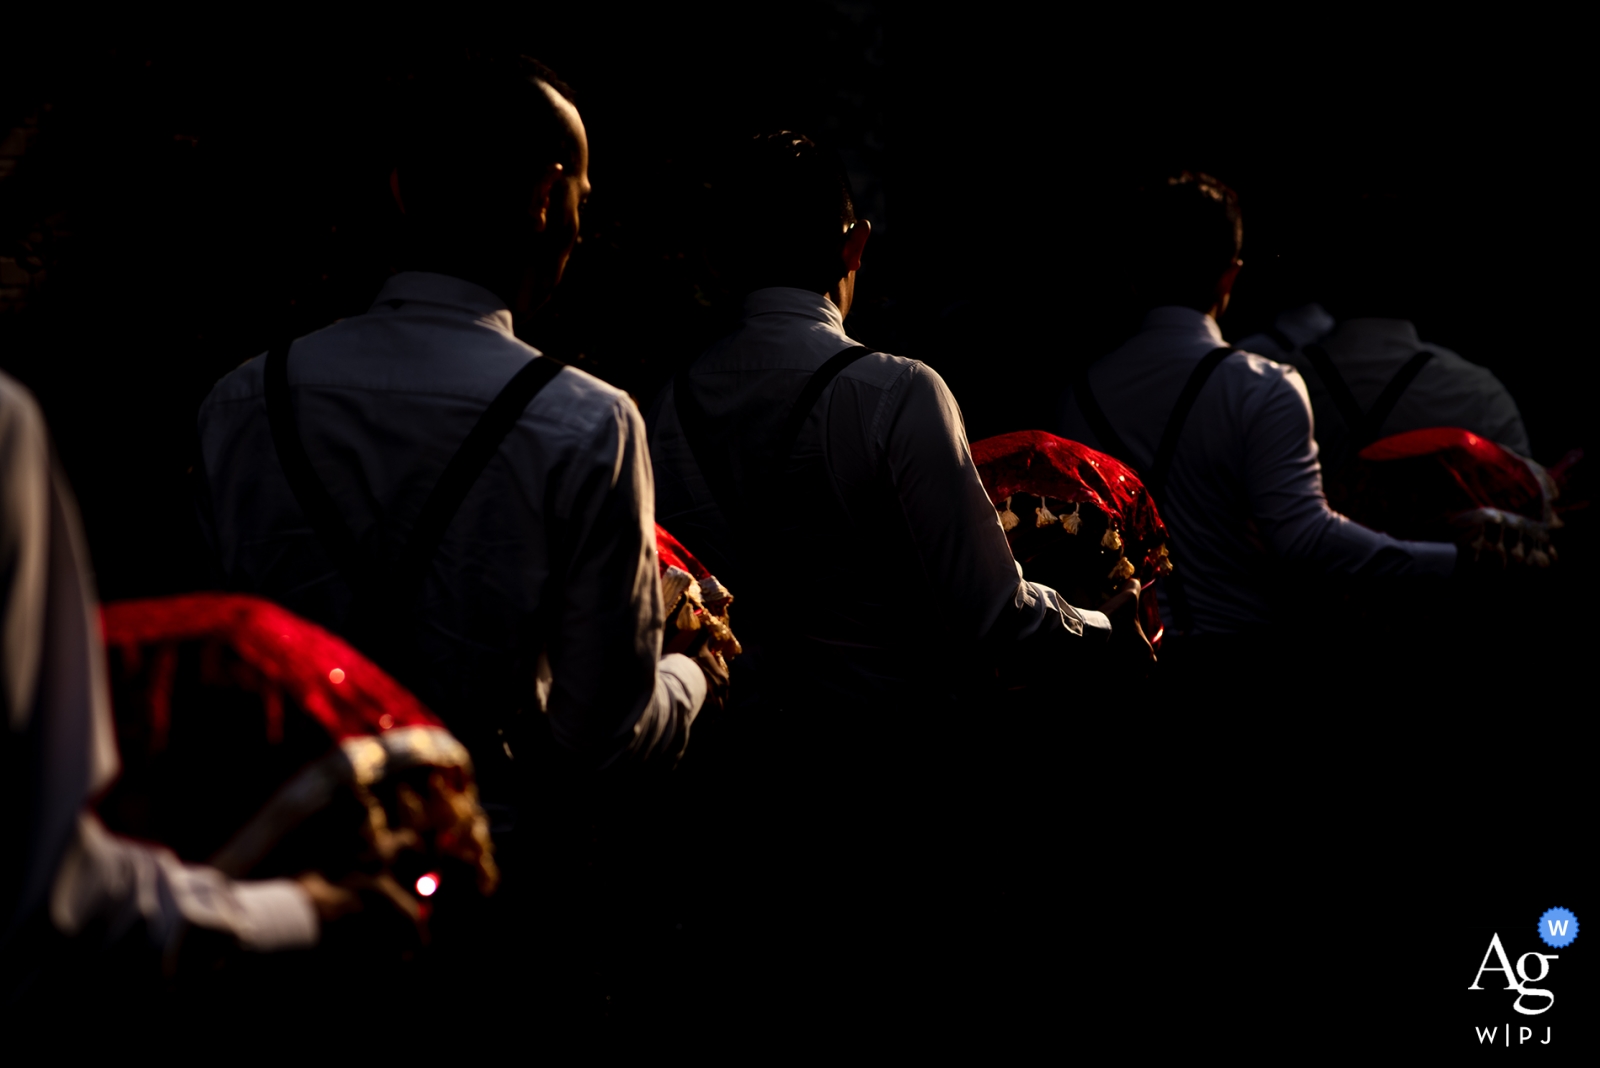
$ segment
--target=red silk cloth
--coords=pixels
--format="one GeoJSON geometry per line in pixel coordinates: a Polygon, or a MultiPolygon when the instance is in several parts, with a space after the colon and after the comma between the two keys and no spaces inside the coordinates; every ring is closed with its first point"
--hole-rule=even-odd
{"type": "Polygon", "coordinates": [[[1329,499],[1344,513],[1370,527],[1401,537],[1439,537],[1450,517],[1479,508],[1495,508],[1541,522],[1548,521],[1546,491],[1529,463],[1501,446],[1466,429],[1443,427],[1416,430],[1383,438],[1361,450],[1355,463],[1329,485],[1329,499]]]}
{"type": "Polygon", "coordinates": [[[154,689],[148,696],[152,718],[165,721],[179,644],[194,642],[218,651],[229,649],[245,667],[233,681],[261,694],[271,718],[275,709],[280,717],[284,698],[305,709],[336,742],[399,727],[443,727],[437,717],[399,683],[340,638],[270,602],[252,596],[218,593],[200,593],[181,596],[120,602],[103,607],[102,624],[107,648],[121,653],[126,664],[152,660],[154,689]]]}
{"type": "Polygon", "coordinates": [[[698,581],[703,581],[711,577],[710,571],[669,532],[657,524],[655,528],[659,568],[664,576],[667,567],[674,566],[686,572],[698,581]]]}
{"type": "Polygon", "coordinates": [[[1118,530],[1131,551],[1136,545],[1141,551],[1138,557],[1128,552],[1140,581],[1148,583],[1157,577],[1155,549],[1167,540],[1167,532],[1156,507],[1136,471],[1114,458],[1082,444],[1041,431],[1020,431],[988,438],[972,444],[972,454],[987,495],[996,506],[1013,495],[1035,495],[1092,506],[1106,515],[1112,528],[1118,530]]]}

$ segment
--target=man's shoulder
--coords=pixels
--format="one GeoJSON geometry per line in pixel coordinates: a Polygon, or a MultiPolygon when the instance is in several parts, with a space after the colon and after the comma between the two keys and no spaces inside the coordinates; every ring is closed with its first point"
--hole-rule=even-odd
{"type": "Polygon", "coordinates": [[[1232,394],[1246,410],[1260,410],[1286,404],[1298,408],[1309,406],[1309,392],[1300,371],[1292,364],[1240,349],[1217,368],[1217,376],[1225,385],[1225,391],[1232,394]]]}
{"type": "MultiPolygon", "coordinates": [[[[625,415],[635,407],[628,393],[575,366],[567,365],[541,392],[541,400],[548,402],[543,405],[546,409],[554,408],[557,415],[566,421],[592,425],[597,421],[625,415]]],[[[530,417],[524,412],[524,423],[528,422],[530,417]]]]}
{"type": "Polygon", "coordinates": [[[1234,358],[1223,362],[1225,366],[1232,365],[1234,373],[1243,374],[1265,379],[1279,378],[1300,373],[1293,364],[1283,358],[1265,355],[1247,348],[1240,347],[1234,350],[1234,358]]]}
{"type": "Polygon", "coordinates": [[[927,376],[942,383],[941,379],[933,369],[919,360],[897,356],[884,352],[873,350],[853,363],[840,374],[842,378],[847,377],[853,381],[886,389],[913,378],[927,376]]]}
{"type": "Polygon", "coordinates": [[[245,361],[218,380],[201,406],[202,412],[259,398],[263,392],[264,352],[245,361]]]}
{"type": "Polygon", "coordinates": [[[1452,350],[1436,345],[1424,344],[1420,350],[1434,353],[1434,357],[1430,362],[1435,369],[1435,373],[1444,372],[1461,379],[1471,381],[1480,388],[1495,392],[1503,392],[1505,388],[1496,375],[1487,367],[1469,360],[1452,350]]]}

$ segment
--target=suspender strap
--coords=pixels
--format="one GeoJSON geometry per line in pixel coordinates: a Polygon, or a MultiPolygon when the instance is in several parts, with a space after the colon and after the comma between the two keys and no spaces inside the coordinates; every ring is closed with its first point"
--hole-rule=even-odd
{"type": "Polygon", "coordinates": [[[784,473],[802,427],[828,385],[847,367],[869,354],[871,350],[862,346],[853,346],[834,355],[814,372],[790,410],[777,436],[766,485],[774,487],[781,484],[784,473]]]}
{"type": "Polygon", "coordinates": [[[1299,346],[1286,334],[1275,326],[1267,328],[1264,332],[1285,354],[1293,353],[1299,346]]]}
{"type": "Polygon", "coordinates": [[[1378,438],[1383,426],[1397,405],[1403,394],[1426,365],[1436,355],[1431,351],[1420,351],[1412,356],[1401,368],[1385,387],[1373,406],[1367,413],[1360,429],[1360,436],[1356,446],[1357,451],[1378,438]]]}
{"type": "Polygon", "coordinates": [[[1082,365],[1074,378],[1074,395],[1081,411],[1100,443],[1102,450],[1130,465],[1134,463],[1132,455],[1103,412],[1089,382],[1088,365],[1082,365]]]}
{"type": "Polygon", "coordinates": [[[546,355],[533,359],[521,368],[488,406],[447,465],[420,512],[399,558],[398,577],[406,589],[415,589],[421,582],[450,524],[467,495],[533,399],[565,368],[564,364],[546,355]]]}
{"type": "Polygon", "coordinates": [[[331,496],[313,468],[295,424],[287,374],[287,357],[291,342],[282,342],[268,351],[264,366],[265,401],[271,434],[280,463],[295,498],[309,524],[336,566],[354,586],[358,572],[357,543],[331,496]]]}
{"type": "MultiPolygon", "coordinates": [[[[420,585],[450,523],[481,474],[532,399],[566,366],[550,357],[538,357],[520,369],[493,400],[452,457],[428,497],[382,590],[385,598],[403,607],[420,585]]],[[[268,352],[265,370],[267,412],[274,443],[290,486],[308,521],[361,601],[377,592],[367,587],[367,580],[378,572],[378,562],[361,560],[356,541],[321,480],[316,475],[294,423],[287,376],[288,344],[281,344],[268,352]]]]}
{"type": "Polygon", "coordinates": [[[1312,344],[1302,350],[1311,361],[1345,423],[1351,436],[1357,434],[1362,426],[1364,415],[1345,379],[1322,345],[1312,344]]]}
{"type": "MultiPolygon", "coordinates": [[[[674,402],[683,432],[719,509],[730,524],[738,521],[732,507],[737,498],[733,483],[732,471],[725,458],[710,447],[708,418],[692,391],[687,363],[679,370],[674,381],[674,402]]],[[[844,369],[873,350],[862,346],[852,346],[832,356],[812,374],[788,412],[774,439],[774,451],[765,477],[753,485],[774,488],[781,484],[789,459],[805,421],[827,387],[844,369]]]]}
{"type": "Polygon", "coordinates": [[[1201,391],[1221,362],[1235,351],[1232,347],[1224,346],[1212,350],[1196,365],[1183,388],[1165,426],[1145,484],[1153,496],[1159,497],[1174,458],[1184,425],[1201,391]]]}
{"type": "Polygon", "coordinates": [[[1431,351],[1419,351],[1409,359],[1386,385],[1371,409],[1363,413],[1347,383],[1330,356],[1320,345],[1310,345],[1303,350],[1312,361],[1348,428],[1349,440],[1344,452],[1344,458],[1353,458],[1355,454],[1378,438],[1383,426],[1407,389],[1426,365],[1436,355],[1431,351]]]}
{"type": "Polygon", "coordinates": [[[681,429],[718,509],[729,524],[735,521],[733,506],[736,496],[733,474],[725,453],[711,449],[709,419],[703,407],[695,397],[689,379],[690,363],[685,363],[676,374],[674,380],[674,402],[681,429]]]}
{"type": "MultiPolygon", "coordinates": [[[[1204,385],[1222,361],[1235,350],[1230,347],[1220,347],[1209,352],[1191,372],[1165,425],[1154,459],[1145,478],[1146,490],[1154,497],[1159,497],[1176,451],[1183,427],[1204,385]]],[[[1112,426],[1099,405],[1088,380],[1088,367],[1083,366],[1075,378],[1074,393],[1081,410],[1105,451],[1136,467],[1130,451],[1112,426]]],[[[1179,573],[1175,571],[1165,579],[1176,628],[1184,633],[1192,630],[1192,617],[1179,573]]]]}

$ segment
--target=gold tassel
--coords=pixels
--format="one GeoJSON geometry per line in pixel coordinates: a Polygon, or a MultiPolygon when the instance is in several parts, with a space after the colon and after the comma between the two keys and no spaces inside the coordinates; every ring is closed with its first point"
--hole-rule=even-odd
{"type": "Polygon", "coordinates": [[[1053,525],[1057,522],[1057,517],[1048,510],[1046,498],[1040,497],[1041,504],[1036,510],[1036,528],[1044,528],[1053,525]]]}
{"type": "Polygon", "coordinates": [[[1163,576],[1169,574],[1173,571],[1174,566],[1169,557],[1167,548],[1164,544],[1159,546],[1156,551],[1157,558],[1155,568],[1157,574],[1163,576]]]}
{"type": "Polygon", "coordinates": [[[1108,526],[1101,540],[1100,544],[1104,548],[1116,551],[1120,551],[1123,547],[1123,543],[1119,533],[1115,529],[1108,526]]]}
{"type": "Polygon", "coordinates": [[[1532,566],[1539,568],[1546,568],[1550,566],[1551,559],[1543,549],[1535,548],[1529,555],[1528,559],[1532,566]]]}
{"type": "Polygon", "coordinates": [[[1520,562],[1524,560],[1526,555],[1523,540],[1519,531],[1518,539],[1509,554],[1511,559],[1520,562]]]}
{"type": "Polygon", "coordinates": [[[1072,512],[1061,517],[1061,523],[1066,533],[1075,535],[1080,532],[1081,522],[1079,511],[1080,505],[1075,501],[1072,512]]]}
{"type": "Polygon", "coordinates": [[[1005,501],[1003,510],[999,513],[999,517],[1003,530],[1008,532],[1016,528],[1019,524],[1019,520],[1015,513],[1011,510],[1011,502],[1012,498],[1008,497],[1005,501]]]}
{"type": "Polygon", "coordinates": [[[1116,564],[1112,569],[1108,577],[1112,580],[1122,580],[1130,578],[1135,574],[1136,569],[1126,556],[1121,556],[1116,564]]]}

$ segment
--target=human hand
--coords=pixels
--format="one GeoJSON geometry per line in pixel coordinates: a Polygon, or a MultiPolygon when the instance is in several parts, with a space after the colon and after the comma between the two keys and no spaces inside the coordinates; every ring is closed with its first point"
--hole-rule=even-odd
{"type": "Polygon", "coordinates": [[[713,708],[719,711],[725,707],[730,689],[730,673],[724,657],[714,647],[710,640],[711,632],[706,628],[695,643],[691,655],[695,662],[701,669],[707,683],[707,695],[702,710],[713,708]]]}
{"type": "Polygon", "coordinates": [[[1550,527],[1520,516],[1485,508],[1459,517],[1455,524],[1460,530],[1457,540],[1458,553],[1455,574],[1459,576],[1501,572],[1526,568],[1545,569],[1556,563],[1556,549],[1550,542],[1550,527]]]}
{"type": "Polygon", "coordinates": [[[335,941],[368,946],[387,946],[405,948],[414,943],[426,945],[428,938],[421,902],[387,873],[372,875],[356,871],[333,885],[320,872],[306,872],[296,879],[311,900],[326,933],[333,933],[335,941]]]}
{"type": "Polygon", "coordinates": [[[1130,578],[1123,583],[1115,594],[1098,609],[1109,617],[1112,627],[1110,646],[1114,659],[1131,664],[1139,675],[1148,674],[1156,662],[1156,654],[1142,628],[1138,614],[1139,602],[1142,586],[1138,579],[1130,578]]]}

